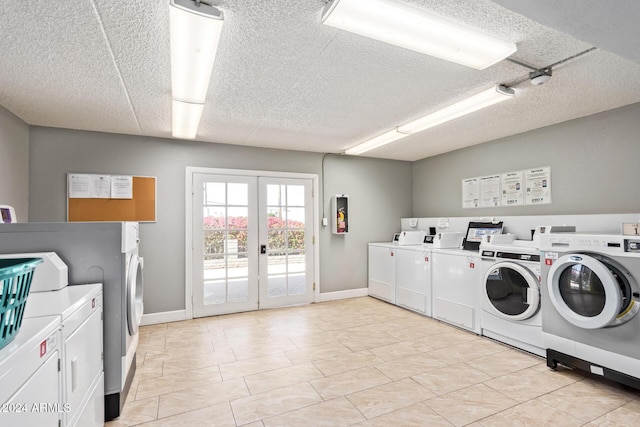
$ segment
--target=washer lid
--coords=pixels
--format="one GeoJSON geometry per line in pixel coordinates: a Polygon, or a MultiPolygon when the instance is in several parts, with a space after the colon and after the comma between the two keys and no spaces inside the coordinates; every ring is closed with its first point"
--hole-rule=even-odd
{"type": "Polygon", "coordinates": [[[554,307],[563,318],[574,325],[586,329],[594,329],[603,328],[613,323],[621,308],[622,298],[620,287],[617,279],[606,265],[591,256],[583,254],[568,254],[561,257],[553,264],[548,273],[547,280],[547,285],[550,298],[554,307]]]}

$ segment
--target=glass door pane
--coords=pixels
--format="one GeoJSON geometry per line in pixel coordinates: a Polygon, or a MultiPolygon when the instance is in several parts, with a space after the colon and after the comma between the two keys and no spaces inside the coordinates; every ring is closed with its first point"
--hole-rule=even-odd
{"type": "Polygon", "coordinates": [[[261,307],[275,307],[313,301],[312,269],[307,268],[311,264],[308,259],[313,254],[312,241],[312,222],[311,181],[299,179],[260,178],[261,241],[266,245],[266,253],[261,255],[260,282],[265,285],[261,290],[261,307]]]}
{"type": "Polygon", "coordinates": [[[315,273],[314,260],[312,180],[205,174],[193,173],[192,222],[192,268],[193,316],[199,317],[312,302],[314,297],[313,278],[315,273]]]}
{"type": "Polygon", "coordinates": [[[249,248],[257,248],[257,239],[256,178],[197,174],[194,177],[194,245],[193,249],[194,269],[194,317],[258,309],[257,256],[249,248]]]}

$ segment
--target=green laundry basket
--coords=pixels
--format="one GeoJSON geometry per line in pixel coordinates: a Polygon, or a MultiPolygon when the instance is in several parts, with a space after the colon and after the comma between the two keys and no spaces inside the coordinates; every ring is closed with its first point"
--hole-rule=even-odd
{"type": "Polygon", "coordinates": [[[10,343],[16,336],[20,328],[23,318],[24,310],[29,292],[32,279],[35,268],[39,263],[44,261],[40,258],[18,258],[14,259],[0,259],[0,349],[10,343]]]}

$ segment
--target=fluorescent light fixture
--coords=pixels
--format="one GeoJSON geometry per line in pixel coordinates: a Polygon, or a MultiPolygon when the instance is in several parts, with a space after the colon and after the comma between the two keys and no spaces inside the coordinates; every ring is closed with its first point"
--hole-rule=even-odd
{"type": "Polygon", "coordinates": [[[513,54],[517,49],[515,44],[498,39],[482,31],[394,0],[333,0],[324,9],[322,19],[324,24],[402,47],[480,70],[490,66],[513,54]]]}
{"type": "Polygon", "coordinates": [[[204,105],[202,104],[189,103],[173,100],[172,103],[172,135],[177,138],[188,139],[194,139],[196,136],[204,105]]]}
{"type": "Polygon", "coordinates": [[[404,134],[400,133],[395,129],[384,133],[368,140],[360,144],[350,148],[345,151],[345,154],[354,155],[358,155],[368,151],[372,150],[408,136],[408,134],[404,134]]]}
{"type": "Polygon", "coordinates": [[[398,132],[409,134],[417,133],[463,116],[506,100],[510,99],[515,94],[514,90],[503,86],[495,86],[489,89],[423,117],[406,124],[397,128],[398,132]]]}
{"type": "MultiPolygon", "coordinates": [[[[173,115],[174,136],[185,138],[181,130],[176,136],[176,122],[186,108],[179,107],[179,111],[175,111],[176,101],[190,104],[189,110],[202,112],[202,105],[199,109],[192,106],[194,104],[204,104],[223,24],[223,15],[221,11],[204,3],[197,3],[192,0],[170,0],[170,36],[172,81],[173,115]]],[[[185,117],[191,124],[196,123],[196,130],[200,119],[199,114],[197,118],[185,117]]],[[[183,129],[187,124],[177,126],[183,129]]],[[[196,137],[194,131],[192,139],[196,137]]]]}
{"type": "Polygon", "coordinates": [[[377,148],[415,133],[417,133],[463,116],[506,100],[514,96],[514,90],[500,85],[493,87],[443,109],[435,112],[368,140],[345,151],[345,154],[358,155],[377,148]]]}

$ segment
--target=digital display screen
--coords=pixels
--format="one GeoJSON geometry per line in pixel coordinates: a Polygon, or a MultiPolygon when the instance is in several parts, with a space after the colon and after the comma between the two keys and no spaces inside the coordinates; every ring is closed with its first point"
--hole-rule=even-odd
{"type": "Polygon", "coordinates": [[[475,228],[469,230],[467,236],[467,241],[474,242],[481,242],[483,236],[488,235],[501,234],[502,230],[495,228],[475,228]]]}
{"type": "Polygon", "coordinates": [[[472,250],[478,250],[483,236],[488,235],[502,234],[503,226],[502,222],[493,223],[491,222],[470,222],[467,232],[465,240],[463,244],[463,249],[472,250]]]}

